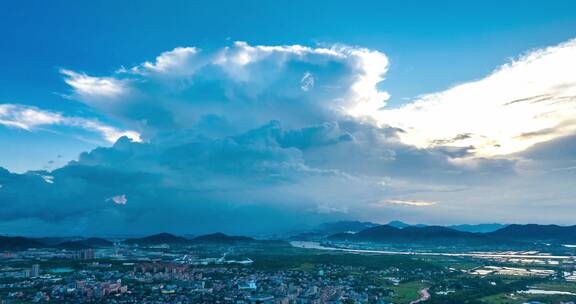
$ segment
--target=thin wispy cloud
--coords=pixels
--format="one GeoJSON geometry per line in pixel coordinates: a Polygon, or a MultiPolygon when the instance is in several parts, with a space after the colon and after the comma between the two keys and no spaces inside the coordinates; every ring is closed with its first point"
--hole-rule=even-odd
{"type": "Polygon", "coordinates": [[[436,205],[437,203],[432,201],[418,200],[409,200],[393,199],[391,200],[385,200],[374,204],[375,206],[382,207],[388,205],[398,205],[402,206],[421,207],[426,207],[436,205]]]}
{"type": "Polygon", "coordinates": [[[61,69],[60,73],[65,76],[64,80],[69,85],[74,88],[76,95],[86,100],[91,100],[95,99],[104,100],[113,100],[118,98],[127,93],[128,87],[124,81],[109,77],[95,77],[89,76],[83,73],[80,73],[65,69],[61,69]]]}
{"type": "Polygon", "coordinates": [[[73,127],[100,134],[105,140],[112,143],[122,136],[126,136],[135,141],[140,141],[140,135],[134,131],[124,131],[101,123],[96,120],[80,117],[67,116],[59,112],[43,110],[36,107],[18,104],[0,104],[0,125],[21,129],[29,131],[34,131],[40,128],[46,128],[52,126],[64,126],[73,127]]]}
{"type": "Polygon", "coordinates": [[[50,184],[54,184],[54,177],[49,175],[41,175],[42,179],[47,183],[50,184]]]}

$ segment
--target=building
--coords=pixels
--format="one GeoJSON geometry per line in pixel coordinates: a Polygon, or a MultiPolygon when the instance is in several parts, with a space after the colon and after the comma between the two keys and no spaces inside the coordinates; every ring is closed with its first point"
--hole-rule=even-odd
{"type": "Polygon", "coordinates": [[[38,264],[33,264],[31,269],[30,276],[33,277],[38,277],[40,274],[40,265],[38,264]]]}
{"type": "Polygon", "coordinates": [[[93,249],[86,249],[81,252],[81,259],[86,260],[90,260],[95,258],[95,254],[93,249]]]}
{"type": "Polygon", "coordinates": [[[164,263],[155,262],[151,263],[141,263],[134,266],[134,271],[137,272],[147,273],[145,272],[157,273],[162,272],[167,274],[171,274],[182,273],[186,272],[190,269],[188,265],[183,265],[168,263],[164,263]]]}
{"type": "Polygon", "coordinates": [[[238,289],[241,290],[255,290],[257,289],[257,285],[255,281],[248,281],[246,282],[245,282],[238,284],[238,289]]]}

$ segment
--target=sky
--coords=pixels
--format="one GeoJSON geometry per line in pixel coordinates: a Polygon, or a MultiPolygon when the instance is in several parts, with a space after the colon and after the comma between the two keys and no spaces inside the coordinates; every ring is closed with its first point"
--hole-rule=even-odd
{"type": "Polygon", "coordinates": [[[483,1],[475,4],[458,1],[429,2],[335,1],[3,1],[0,5],[0,166],[0,234],[140,234],[167,231],[177,233],[223,232],[256,235],[294,232],[328,221],[359,220],[384,223],[391,220],[431,224],[485,223],[539,223],[574,224],[576,187],[576,4],[572,1],[483,1]]]}

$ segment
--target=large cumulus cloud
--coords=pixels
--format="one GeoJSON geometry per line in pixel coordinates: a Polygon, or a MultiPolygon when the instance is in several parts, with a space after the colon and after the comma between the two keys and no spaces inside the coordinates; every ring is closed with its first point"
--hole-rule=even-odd
{"type": "Polygon", "coordinates": [[[242,42],[236,42],[232,46],[214,50],[201,50],[193,47],[179,48],[163,53],[154,60],[129,68],[123,68],[108,76],[93,76],[69,70],[62,70],[66,83],[71,86],[73,97],[110,116],[118,118],[139,129],[149,137],[160,131],[167,131],[184,128],[203,127],[205,132],[220,134],[228,134],[257,127],[271,120],[278,120],[290,127],[299,127],[333,119],[334,116],[349,115],[365,109],[375,110],[383,106],[389,95],[377,87],[388,67],[388,58],[380,52],[344,46],[335,46],[331,48],[311,48],[297,45],[285,46],[252,46],[242,42]]]}
{"type": "MultiPolygon", "coordinates": [[[[154,60],[99,76],[68,69],[60,70],[70,89],[66,97],[85,104],[93,110],[138,132],[141,143],[122,136],[112,147],[103,147],[81,154],[78,159],[57,170],[16,174],[0,170],[1,230],[16,229],[30,232],[30,227],[38,227],[56,233],[134,233],[168,231],[187,233],[220,231],[252,234],[291,231],[329,219],[349,218],[382,221],[398,218],[415,222],[451,222],[514,221],[511,211],[529,197],[521,191],[549,186],[565,194],[540,205],[529,205],[539,196],[532,192],[527,206],[534,210],[522,219],[536,218],[538,208],[565,205],[569,191],[550,169],[550,147],[540,146],[526,152],[499,156],[478,154],[478,147],[462,143],[474,136],[454,127],[453,138],[435,138],[433,144],[419,145],[408,140],[426,130],[426,120],[422,128],[406,125],[418,111],[435,111],[437,102],[419,101],[398,110],[382,111],[389,96],[381,87],[388,65],[387,57],[381,52],[346,46],[314,48],[299,46],[253,46],[239,41],[231,46],[215,50],[184,47],[165,52],[154,60]],[[542,173],[554,184],[536,184],[542,173]]],[[[563,154],[565,158],[553,165],[564,169],[562,174],[571,174],[573,155],[563,154]]],[[[450,91],[429,96],[452,96],[450,91]]],[[[552,147],[567,143],[548,142],[552,147]]]]}
{"type": "Polygon", "coordinates": [[[456,175],[471,177],[463,169],[451,164],[447,155],[442,152],[419,150],[398,143],[395,134],[396,130],[385,130],[353,121],[336,121],[295,129],[286,129],[276,120],[262,126],[233,136],[209,137],[190,129],[162,133],[145,142],[134,142],[125,136],[108,148],[100,148],[81,154],[78,160],[52,172],[38,171],[15,175],[5,171],[0,179],[0,200],[6,203],[0,215],[5,222],[17,222],[28,219],[44,222],[48,226],[73,227],[77,233],[135,233],[167,230],[177,232],[208,232],[218,230],[239,233],[259,233],[297,230],[309,225],[332,219],[364,217],[368,214],[380,213],[384,218],[405,213],[418,214],[414,210],[376,205],[386,199],[426,197],[426,193],[459,191],[464,182],[457,186],[430,182],[431,178],[447,180],[456,175]],[[415,172],[420,172],[420,178],[412,178],[415,172]]]}

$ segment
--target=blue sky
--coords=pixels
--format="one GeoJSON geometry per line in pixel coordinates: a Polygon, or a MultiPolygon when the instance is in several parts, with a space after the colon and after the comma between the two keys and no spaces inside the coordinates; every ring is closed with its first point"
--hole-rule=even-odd
{"type": "MultiPolygon", "coordinates": [[[[178,46],[200,46],[204,48],[218,48],[236,40],[265,45],[290,44],[315,45],[341,43],[384,51],[390,59],[390,70],[382,84],[391,95],[390,105],[402,104],[406,98],[445,89],[457,83],[480,78],[512,57],[531,49],[555,44],[573,37],[576,21],[573,1],[528,2],[524,1],[490,1],[474,4],[451,1],[436,3],[417,1],[409,4],[380,1],[366,1],[353,5],[346,1],[275,1],[172,1],[168,4],[151,1],[100,1],[88,2],[54,1],[8,1],[3,3],[0,17],[0,54],[3,59],[0,69],[0,101],[12,103],[23,103],[56,110],[82,113],[90,110],[59,96],[68,90],[57,71],[63,67],[95,74],[106,74],[124,65],[133,65],[152,59],[162,52],[178,46]]],[[[44,145],[37,144],[34,150],[25,147],[38,142],[28,132],[8,132],[0,130],[2,141],[27,142],[0,153],[0,165],[19,171],[42,168],[56,156],[39,151],[44,145]]],[[[93,145],[63,136],[44,134],[61,147],[60,155],[71,157],[93,145]]]]}
{"type": "MultiPolygon", "coordinates": [[[[398,218],[414,222],[453,223],[455,217],[477,210],[500,208],[506,213],[528,205],[526,213],[509,217],[497,212],[487,212],[463,221],[534,221],[542,210],[549,212],[542,220],[553,221],[574,195],[567,181],[574,177],[574,153],[569,143],[575,132],[570,118],[574,110],[574,76],[567,70],[574,64],[576,5],[573,1],[484,1],[476,3],[457,1],[432,2],[336,1],[86,1],[4,1],[0,8],[0,166],[10,171],[0,175],[0,196],[14,206],[30,200],[42,200],[46,206],[26,206],[0,215],[5,222],[0,229],[16,229],[31,233],[40,227],[58,233],[58,227],[87,227],[85,232],[94,233],[96,219],[108,218],[112,230],[136,222],[134,233],[151,221],[167,229],[185,231],[181,227],[149,218],[160,200],[176,212],[218,214],[232,222],[254,217],[263,220],[263,214],[299,217],[284,227],[262,222],[262,229],[284,230],[334,218],[356,218],[379,221],[398,218]],[[131,191],[103,183],[99,174],[119,175],[134,182],[131,191]],[[39,182],[46,195],[32,198],[22,193],[39,182]],[[325,194],[336,185],[355,185],[344,193],[325,194]],[[77,193],[69,193],[58,186],[61,181],[80,187],[77,193]],[[556,197],[529,195],[544,189],[556,189],[556,197]],[[135,141],[111,145],[124,134],[135,141]],[[192,202],[211,201],[209,211],[192,202]],[[546,158],[560,146],[562,157],[546,158]],[[490,189],[487,203],[476,197],[490,189]],[[502,106],[518,100],[522,101],[512,108],[502,106]],[[546,107],[535,105],[544,95],[546,107]],[[87,195],[92,201],[76,206],[87,195]],[[543,199],[557,209],[538,204],[543,199]],[[498,195],[505,186],[507,195],[498,195]]],[[[206,223],[200,230],[219,229],[206,223]]]]}

